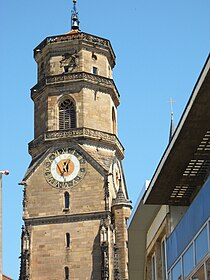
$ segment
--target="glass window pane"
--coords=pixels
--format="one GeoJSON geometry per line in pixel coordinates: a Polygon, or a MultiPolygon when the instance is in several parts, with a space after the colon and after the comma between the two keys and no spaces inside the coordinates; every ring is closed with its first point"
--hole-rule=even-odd
{"type": "Polygon", "coordinates": [[[203,265],[193,276],[192,279],[197,280],[205,280],[205,276],[204,267],[203,265]]]}
{"type": "Polygon", "coordinates": [[[197,265],[206,254],[208,251],[208,240],[207,227],[205,227],[201,232],[197,238],[196,237],[195,244],[196,261],[196,263],[197,265]]]}
{"type": "Polygon", "coordinates": [[[188,276],[188,274],[192,271],[194,266],[193,253],[193,244],[192,244],[183,256],[183,266],[184,274],[184,278],[188,276]]]}
{"type": "Polygon", "coordinates": [[[177,264],[176,264],[172,270],[172,280],[178,280],[182,279],[181,264],[181,260],[179,260],[177,264]]]}

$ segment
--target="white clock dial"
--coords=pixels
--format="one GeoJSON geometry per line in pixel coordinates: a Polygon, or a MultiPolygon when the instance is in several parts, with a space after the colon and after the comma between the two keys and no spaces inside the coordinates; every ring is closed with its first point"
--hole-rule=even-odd
{"type": "Polygon", "coordinates": [[[118,192],[119,186],[119,180],[123,178],[121,178],[121,173],[119,163],[117,162],[116,161],[113,165],[113,172],[112,170],[113,174],[113,182],[116,189],[118,192]]]}
{"type": "Polygon", "coordinates": [[[62,154],[55,158],[51,165],[51,171],[53,178],[60,182],[67,182],[73,180],[77,175],[80,169],[80,165],[79,161],[76,156],[75,156],[71,154],[62,154]]]}
{"type": "Polygon", "coordinates": [[[66,188],[71,187],[79,183],[81,179],[85,176],[86,170],[86,161],[81,154],[76,151],[71,149],[72,148],[61,148],[51,153],[48,157],[45,163],[44,167],[44,171],[45,177],[48,183],[54,187],[59,188],[66,188]]]}

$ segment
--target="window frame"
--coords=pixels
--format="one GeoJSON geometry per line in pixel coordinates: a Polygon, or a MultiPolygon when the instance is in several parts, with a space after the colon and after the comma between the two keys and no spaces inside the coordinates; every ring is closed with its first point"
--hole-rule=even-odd
{"type": "Polygon", "coordinates": [[[166,243],[166,236],[164,236],[161,241],[161,259],[162,275],[162,280],[166,280],[167,278],[167,258],[166,243]],[[163,246],[163,242],[164,244],[164,249],[163,246]],[[163,253],[164,251],[164,255],[163,253]]]}
{"type": "Polygon", "coordinates": [[[156,256],[155,252],[154,252],[151,258],[151,280],[157,280],[157,269],[156,260],[156,256]]]}
{"type": "Polygon", "coordinates": [[[95,65],[94,67],[93,65],[92,72],[94,75],[98,75],[98,69],[95,65]]]}
{"type": "Polygon", "coordinates": [[[58,104],[58,129],[60,130],[64,130],[73,129],[77,127],[77,117],[76,102],[71,97],[67,96],[66,98],[62,98],[62,99],[58,104]],[[70,104],[64,104],[65,102],[70,104]],[[66,109],[65,107],[66,105],[66,109]]]}
{"type": "Polygon", "coordinates": [[[201,268],[202,265],[204,265],[205,271],[205,280],[207,280],[206,263],[210,257],[210,217],[200,228],[186,248],[184,250],[177,259],[176,261],[167,272],[168,278],[170,274],[170,276],[172,280],[173,280],[172,273],[173,268],[174,268],[179,261],[181,261],[182,277],[182,279],[191,280],[193,280],[193,275],[195,275],[197,271],[201,268]],[[207,244],[208,248],[207,252],[196,265],[196,257],[195,242],[196,240],[205,228],[207,229],[207,239],[208,237],[207,244]],[[193,270],[191,271],[190,272],[188,276],[184,278],[183,261],[183,257],[184,255],[191,246],[193,247],[193,270]]]}

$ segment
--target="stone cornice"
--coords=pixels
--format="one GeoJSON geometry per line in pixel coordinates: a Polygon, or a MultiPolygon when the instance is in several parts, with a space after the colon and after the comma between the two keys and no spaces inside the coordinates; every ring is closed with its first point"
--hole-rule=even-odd
{"type": "Polygon", "coordinates": [[[98,86],[98,87],[102,87],[107,89],[110,94],[111,94],[116,106],[118,106],[120,102],[119,97],[120,99],[120,96],[116,86],[113,80],[105,77],[85,72],[79,72],[75,73],[65,73],[58,75],[49,76],[44,79],[34,86],[31,90],[31,97],[33,101],[39,94],[39,92],[44,86],[48,85],[52,85],[53,86],[65,83],[74,82],[84,81],[98,86]]]}
{"type": "Polygon", "coordinates": [[[45,143],[49,144],[53,141],[66,139],[67,140],[71,139],[80,140],[86,139],[93,141],[97,141],[98,144],[99,140],[101,144],[104,144],[108,146],[112,146],[120,156],[120,158],[124,158],[124,149],[121,143],[117,137],[116,135],[88,128],[82,127],[83,128],[78,128],[66,130],[63,130],[49,131],[41,135],[29,143],[29,152],[32,156],[33,154],[33,149],[37,149],[41,144],[42,146],[44,142],[45,143]]]}
{"type": "Polygon", "coordinates": [[[102,212],[96,212],[90,213],[74,214],[70,215],[66,214],[55,216],[40,217],[32,218],[28,218],[24,219],[26,227],[27,226],[31,226],[42,225],[53,224],[70,223],[84,221],[99,220],[106,219],[109,217],[111,217],[111,212],[109,211],[106,211],[102,212]]]}
{"type": "Polygon", "coordinates": [[[50,45],[58,43],[63,43],[70,42],[76,40],[77,40],[93,45],[95,48],[96,46],[99,47],[104,48],[109,50],[113,61],[112,65],[114,68],[116,57],[114,53],[113,49],[109,40],[96,36],[87,33],[81,32],[77,32],[79,33],[67,34],[60,35],[48,37],[41,42],[34,50],[34,56],[36,60],[36,56],[48,45],[50,45]]]}

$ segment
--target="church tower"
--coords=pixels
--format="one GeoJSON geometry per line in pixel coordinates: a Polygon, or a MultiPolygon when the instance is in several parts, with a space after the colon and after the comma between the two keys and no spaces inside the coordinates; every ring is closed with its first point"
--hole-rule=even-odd
{"type": "Polygon", "coordinates": [[[112,71],[115,65],[115,55],[109,40],[85,33],[80,31],[78,15],[76,7],[76,0],[73,0],[72,21],[71,31],[66,34],[47,38],[34,49],[34,57],[38,67],[38,82],[31,90],[31,97],[34,103],[34,139],[29,144],[29,152],[32,159],[24,178],[23,217],[24,222],[21,239],[21,257],[20,280],[123,280],[128,279],[128,269],[127,232],[126,223],[130,215],[131,207],[127,192],[122,166],[122,161],[124,157],[124,149],[117,136],[117,108],[120,102],[120,97],[112,76],[112,71]]]}

